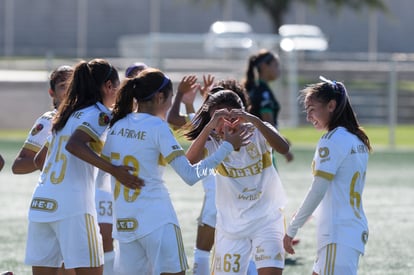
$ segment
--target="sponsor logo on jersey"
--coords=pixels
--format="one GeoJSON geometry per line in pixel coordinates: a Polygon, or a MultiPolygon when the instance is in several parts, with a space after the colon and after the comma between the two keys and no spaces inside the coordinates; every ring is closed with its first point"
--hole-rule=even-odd
{"type": "Polygon", "coordinates": [[[259,246],[256,247],[255,256],[255,261],[260,261],[267,260],[271,259],[271,256],[267,255],[265,255],[265,250],[259,246]]]}
{"type": "Polygon", "coordinates": [[[98,121],[100,126],[105,126],[109,124],[110,120],[109,116],[106,113],[102,112],[99,115],[99,121],[98,121]]]}
{"type": "Polygon", "coordinates": [[[128,232],[135,231],[138,227],[138,221],[134,218],[125,218],[121,219],[117,219],[116,223],[117,229],[120,232],[128,232]]]}
{"type": "Polygon", "coordinates": [[[262,193],[260,190],[259,192],[256,192],[258,193],[248,195],[244,194],[239,194],[238,197],[239,200],[248,201],[253,201],[257,200],[261,197],[262,193]]]}
{"type": "Polygon", "coordinates": [[[36,126],[32,128],[31,135],[33,136],[37,134],[44,128],[43,124],[37,124],[36,126]]]}
{"type": "Polygon", "coordinates": [[[55,212],[58,207],[57,201],[51,199],[43,198],[33,198],[31,204],[31,209],[36,210],[51,212],[55,212]]]}
{"type": "Polygon", "coordinates": [[[356,148],[352,148],[351,150],[351,154],[362,153],[360,154],[367,153],[368,153],[368,148],[364,145],[361,144],[361,145],[356,146],[356,148]]]}
{"type": "Polygon", "coordinates": [[[180,148],[180,146],[178,145],[173,145],[172,148],[172,150],[179,150],[180,148]]]}
{"type": "Polygon", "coordinates": [[[118,130],[117,129],[117,133],[115,130],[110,131],[109,135],[112,135],[121,136],[125,138],[135,139],[140,140],[145,140],[147,135],[147,132],[145,131],[141,131],[133,129],[126,128],[122,128],[118,130]]]}
{"type": "Polygon", "coordinates": [[[284,261],[284,257],[280,252],[273,258],[276,260],[280,261],[284,261]]]}

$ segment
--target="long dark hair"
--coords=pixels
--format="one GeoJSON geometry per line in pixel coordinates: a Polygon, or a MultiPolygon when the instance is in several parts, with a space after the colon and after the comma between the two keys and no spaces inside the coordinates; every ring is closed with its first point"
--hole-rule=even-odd
{"type": "Polygon", "coordinates": [[[128,114],[132,112],[134,107],[133,100],[135,98],[139,104],[140,103],[151,101],[158,92],[162,93],[167,97],[172,91],[172,82],[162,71],[153,68],[149,68],[142,71],[135,77],[126,79],[123,83],[118,94],[115,106],[113,110],[113,117],[110,122],[110,126],[113,126],[115,122],[123,118],[128,114]]]}
{"type": "Polygon", "coordinates": [[[251,104],[250,98],[245,88],[242,84],[237,81],[233,79],[225,79],[227,80],[222,80],[216,83],[214,87],[212,89],[209,94],[215,93],[214,92],[214,88],[217,92],[222,86],[222,90],[230,90],[236,93],[240,98],[246,111],[250,112],[251,104]]]}
{"type": "Polygon", "coordinates": [[[343,83],[329,80],[322,78],[324,82],[309,85],[301,91],[300,100],[304,104],[306,99],[310,98],[327,105],[329,101],[334,100],[336,101],[336,106],[328,126],[328,130],[330,131],[340,126],[345,127],[350,132],[356,135],[367,147],[370,151],[372,150],[368,136],[360,125],[354,112],[345,86],[343,83]]]}
{"type": "Polygon", "coordinates": [[[53,122],[52,130],[56,132],[62,129],[65,125],[72,113],[76,111],[92,105],[102,101],[102,96],[101,92],[102,86],[105,82],[110,81],[114,84],[119,80],[118,72],[110,63],[103,59],[94,59],[88,62],[82,61],[77,64],[71,77],[66,95],[59,107],[58,112],[53,122]]]}
{"type": "Polygon", "coordinates": [[[279,60],[278,56],[268,50],[262,49],[256,54],[254,54],[249,57],[248,64],[243,84],[248,93],[249,92],[255,89],[257,85],[259,79],[258,78],[258,74],[260,73],[259,69],[259,65],[263,63],[268,64],[272,62],[274,60],[279,60]]]}
{"type": "Polygon", "coordinates": [[[237,109],[244,108],[243,102],[238,95],[234,92],[230,90],[222,90],[208,95],[200,109],[196,113],[194,118],[191,123],[190,130],[184,135],[190,140],[194,140],[200,134],[204,127],[208,124],[211,119],[210,113],[214,110],[222,108],[228,108],[237,109]]]}

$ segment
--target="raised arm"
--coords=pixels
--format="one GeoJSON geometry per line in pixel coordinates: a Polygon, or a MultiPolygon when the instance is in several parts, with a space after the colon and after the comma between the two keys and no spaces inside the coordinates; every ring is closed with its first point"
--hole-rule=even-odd
{"type": "Polygon", "coordinates": [[[194,75],[190,75],[188,76],[184,76],[177,88],[177,93],[175,97],[172,105],[167,115],[167,122],[172,125],[178,128],[182,127],[187,121],[185,115],[180,114],[180,106],[182,102],[185,104],[187,114],[190,113],[195,113],[193,103],[195,98],[196,92],[199,86],[196,82],[197,82],[197,77],[194,75]]]}
{"type": "Polygon", "coordinates": [[[255,116],[241,109],[232,109],[231,114],[232,117],[239,118],[245,121],[253,124],[261,133],[265,138],[272,148],[279,153],[284,155],[289,152],[289,144],[286,139],[282,137],[276,129],[268,123],[263,122],[262,120],[255,116]]]}

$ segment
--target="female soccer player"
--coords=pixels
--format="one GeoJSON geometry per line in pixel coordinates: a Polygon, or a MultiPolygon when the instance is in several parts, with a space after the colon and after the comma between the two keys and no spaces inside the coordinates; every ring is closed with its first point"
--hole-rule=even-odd
{"type": "Polygon", "coordinates": [[[284,238],[284,246],[287,252],[293,254],[292,241],[298,230],[312,214],[319,205],[316,215],[318,219],[317,257],[313,269],[313,275],[331,274],[348,275],[357,274],[358,264],[360,255],[364,253],[364,248],[368,238],[368,224],[363,210],[362,197],[369,153],[371,149],[369,138],[359,124],[353,110],[344,84],[321,77],[322,82],[310,85],[302,91],[302,97],[307,115],[307,119],[318,130],[326,131],[319,141],[317,146],[312,164],[313,182],[302,204],[290,223],[284,238]]]}
{"type": "MultiPolygon", "coordinates": [[[[83,61],[76,65],[73,75],[69,84],[67,94],[60,106],[53,122],[52,130],[53,134],[44,166],[37,185],[33,194],[29,212],[29,223],[25,263],[32,266],[33,274],[54,274],[64,261],[66,268],[75,268],[77,274],[102,274],[103,255],[102,240],[96,220],[95,195],[95,179],[98,168],[110,173],[133,189],[141,187],[142,181],[129,173],[131,168],[123,166],[115,166],[103,159],[98,155],[101,151],[104,132],[110,120],[110,112],[109,108],[114,102],[119,84],[118,73],[114,67],[105,60],[95,59],[89,62],[83,61]]],[[[42,157],[47,149],[42,149],[38,154],[42,157]]]]}
{"type": "Polygon", "coordinates": [[[130,165],[136,168],[135,173],[145,181],[145,186],[139,190],[122,187],[118,181],[112,181],[112,187],[114,198],[114,214],[116,225],[114,236],[119,242],[119,252],[116,256],[114,268],[117,274],[184,274],[188,267],[181,236],[179,225],[163,176],[166,163],[170,164],[186,183],[191,185],[207,176],[209,170],[217,166],[235,147],[239,147],[244,141],[245,132],[239,131],[232,133],[225,131],[225,141],[215,154],[209,158],[195,165],[190,164],[184,154],[183,150],[174,137],[165,119],[172,102],[172,84],[170,79],[160,71],[156,69],[146,69],[134,78],[126,79],[122,87],[114,109],[114,114],[103,150],[103,155],[116,164],[130,165]],[[138,103],[138,111],[134,113],[134,98],[138,103]]]}
{"type": "Polygon", "coordinates": [[[46,112],[36,120],[23,145],[12,165],[12,172],[15,174],[26,174],[41,169],[41,167],[36,167],[35,164],[34,159],[36,155],[47,141],[47,137],[51,134],[52,122],[53,117],[56,115],[57,109],[62,101],[67,88],[68,80],[73,75],[73,68],[67,65],[63,65],[54,70],[50,75],[49,86],[48,92],[53,102],[54,109],[46,112]]]}
{"type": "MultiPolygon", "coordinates": [[[[244,88],[234,80],[229,79],[220,81],[215,84],[213,75],[203,76],[203,85],[196,84],[197,78],[193,75],[183,77],[178,87],[177,92],[173,104],[168,113],[168,122],[177,128],[181,128],[194,117],[194,112],[183,116],[179,111],[181,102],[184,103],[187,111],[194,110],[193,103],[197,89],[200,89],[200,93],[206,98],[210,94],[226,89],[232,90],[239,96],[247,110],[249,105],[249,98],[244,88]]],[[[210,253],[214,245],[214,241],[216,218],[217,210],[216,212],[215,197],[216,190],[215,183],[215,175],[211,174],[202,180],[204,195],[203,203],[200,215],[198,219],[196,242],[194,250],[194,256],[193,275],[210,274],[210,253]]],[[[258,274],[252,261],[247,275],[258,274]]],[[[211,142],[208,139],[206,143],[211,142]]]]}
{"type": "Polygon", "coordinates": [[[252,255],[259,275],[270,274],[282,274],[284,266],[284,253],[282,241],[284,233],[283,216],[280,210],[285,204],[285,194],[277,172],[272,163],[271,153],[273,149],[279,153],[284,154],[289,150],[289,146],[285,139],[281,137],[274,127],[245,111],[240,97],[232,91],[224,90],[208,95],[207,99],[192,121],[193,127],[186,135],[193,142],[186,154],[192,163],[205,157],[204,152],[212,155],[223,142],[223,128],[228,127],[233,131],[248,130],[250,134],[247,145],[238,147],[217,166],[216,183],[216,198],[217,214],[213,274],[246,274],[250,259],[252,255]],[[220,122],[214,128],[209,125],[212,117],[221,117],[220,122]],[[206,143],[210,137],[211,142],[206,143]]]}

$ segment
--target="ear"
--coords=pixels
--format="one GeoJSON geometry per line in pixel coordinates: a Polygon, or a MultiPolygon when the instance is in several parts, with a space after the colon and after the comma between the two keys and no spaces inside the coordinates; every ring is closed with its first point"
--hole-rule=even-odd
{"type": "Polygon", "coordinates": [[[52,99],[55,95],[55,92],[50,88],[49,87],[48,92],[51,98],[52,96],[52,99]]]}
{"type": "Polygon", "coordinates": [[[107,80],[107,81],[103,83],[103,93],[105,94],[109,94],[112,89],[113,84],[112,83],[110,80],[107,80]]]}
{"type": "Polygon", "coordinates": [[[332,100],[329,101],[327,105],[328,111],[332,113],[336,108],[337,104],[337,102],[336,101],[332,99],[332,100]]]}
{"type": "Polygon", "coordinates": [[[105,88],[109,89],[108,90],[112,89],[112,84],[111,80],[107,80],[104,84],[105,88]]]}
{"type": "Polygon", "coordinates": [[[157,99],[157,103],[160,104],[164,103],[165,99],[164,94],[162,92],[158,92],[156,95],[157,99]]]}

